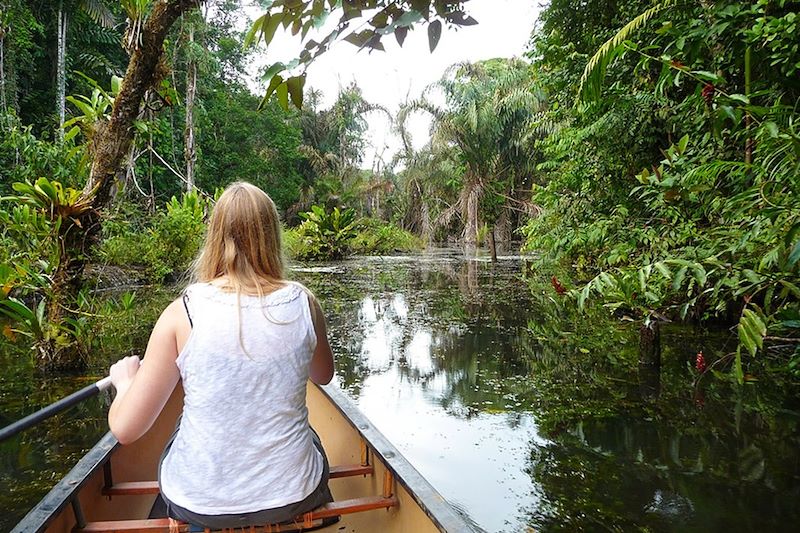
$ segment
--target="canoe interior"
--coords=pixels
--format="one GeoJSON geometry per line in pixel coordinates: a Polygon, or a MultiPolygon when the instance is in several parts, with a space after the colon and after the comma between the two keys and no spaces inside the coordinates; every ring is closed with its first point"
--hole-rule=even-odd
{"type": "MultiPolygon", "coordinates": [[[[332,388],[322,388],[309,383],[307,394],[310,422],[320,436],[331,466],[361,464],[365,449],[374,470],[373,475],[338,478],[328,482],[336,501],[383,494],[385,474],[388,470],[393,476],[392,491],[399,503],[398,507],[368,511],[343,516],[340,522],[319,531],[354,532],[398,532],[469,531],[469,526],[370,423],[341,392],[332,388]]],[[[174,430],[177,418],[182,408],[183,390],[178,386],[151,430],[133,445],[119,446],[108,433],[17,527],[15,533],[41,531],[65,533],[73,531],[77,522],[70,501],[76,493],[86,522],[146,519],[156,497],[152,494],[115,496],[110,497],[101,495],[109,470],[101,465],[110,461],[113,482],[155,480],[160,456],[167,440],[174,430]]]]}

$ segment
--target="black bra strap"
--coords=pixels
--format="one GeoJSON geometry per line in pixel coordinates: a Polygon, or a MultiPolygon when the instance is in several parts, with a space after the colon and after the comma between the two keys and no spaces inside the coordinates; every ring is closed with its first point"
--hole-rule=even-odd
{"type": "Polygon", "coordinates": [[[184,293],[182,299],[190,325],[193,329],[193,323],[190,312],[188,306],[188,302],[189,298],[187,293],[184,293]]]}

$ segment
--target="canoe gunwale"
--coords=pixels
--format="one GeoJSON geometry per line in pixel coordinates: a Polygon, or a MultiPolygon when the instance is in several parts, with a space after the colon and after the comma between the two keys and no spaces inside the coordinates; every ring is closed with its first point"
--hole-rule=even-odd
{"type": "Polygon", "coordinates": [[[342,414],[347,421],[362,437],[384,465],[391,471],[397,482],[401,484],[439,529],[444,532],[468,532],[474,530],[462,516],[458,514],[444,498],[411,464],[402,454],[372,423],[344,393],[336,385],[316,386],[342,414]]]}
{"type": "Polygon", "coordinates": [[[110,458],[114,450],[120,444],[109,430],[78,462],[18,524],[13,528],[12,533],[38,533],[45,530],[49,522],[59,514],[71,501],[73,497],[93,474],[99,470],[110,458]]]}

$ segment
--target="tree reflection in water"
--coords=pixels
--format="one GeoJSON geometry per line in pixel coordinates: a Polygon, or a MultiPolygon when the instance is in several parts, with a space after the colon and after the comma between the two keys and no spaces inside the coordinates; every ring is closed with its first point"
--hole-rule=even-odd
{"type": "Polygon", "coordinates": [[[521,281],[521,261],[502,261],[496,266],[479,257],[448,253],[386,261],[344,263],[337,277],[305,277],[312,289],[347,292],[346,300],[325,300],[337,346],[337,380],[447,497],[460,503],[488,530],[517,530],[526,524],[542,530],[706,530],[754,528],[790,529],[797,523],[800,476],[797,406],[788,406],[797,395],[787,383],[764,387],[754,384],[738,395],[729,382],[709,379],[695,392],[690,364],[700,348],[710,353],[723,348],[724,337],[674,326],[664,330],[664,363],[661,369],[639,367],[635,330],[609,318],[602,308],[581,316],[548,285],[521,281]],[[490,481],[471,479],[467,470],[480,468],[479,461],[487,468],[523,469],[530,480],[526,488],[508,472],[505,497],[488,494],[490,481]],[[497,444],[487,447],[486,438],[502,443],[526,439],[528,452],[518,462],[497,444]],[[496,466],[486,453],[504,455],[496,466]],[[500,499],[481,505],[479,497],[500,499]],[[485,455],[468,453],[473,445],[485,455]],[[427,446],[438,448],[435,452],[419,450],[427,446]],[[437,458],[443,465],[427,466],[437,458]]]}

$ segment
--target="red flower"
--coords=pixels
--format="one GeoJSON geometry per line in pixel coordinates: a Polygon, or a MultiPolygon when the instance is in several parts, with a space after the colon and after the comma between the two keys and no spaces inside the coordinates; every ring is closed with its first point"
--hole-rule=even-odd
{"type": "Polygon", "coordinates": [[[704,358],[703,353],[702,351],[699,351],[696,358],[696,363],[695,367],[698,372],[702,373],[706,370],[707,366],[706,362],[704,358]]]}
{"type": "Polygon", "coordinates": [[[713,102],[716,89],[713,84],[705,84],[701,94],[707,106],[711,106],[713,102]]]}
{"type": "Polygon", "coordinates": [[[561,284],[557,277],[554,275],[551,279],[551,283],[553,286],[558,295],[564,295],[567,291],[565,287],[561,284]]]}

